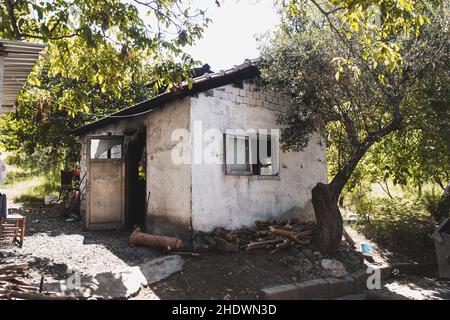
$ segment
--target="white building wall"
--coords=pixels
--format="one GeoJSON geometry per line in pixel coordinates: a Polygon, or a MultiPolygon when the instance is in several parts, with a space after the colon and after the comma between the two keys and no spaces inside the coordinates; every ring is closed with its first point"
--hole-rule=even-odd
{"type": "Polygon", "coordinates": [[[172,141],[172,132],[177,129],[189,130],[189,98],[187,97],[181,100],[177,100],[151,112],[146,120],[147,130],[147,192],[151,191],[147,214],[147,225],[150,232],[158,234],[187,236],[190,231],[191,205],[191,181],[189,164],[175,164],[172,160],[172,151],[179,141],[172,141]]]}
{"type": "MultiPolygon", "coordinates": [[[[144,115],[128,118],[92,131],[80,137],[81,149],[80,172],[83,177],[87,170],[87,137],[97,135],[124,135],[124,131],[136,129],[146,126],[147,130],[146,148],[147,152],[147,169],[146,190],[148,198],[147,221],[147,226],[150,232],[160,234],[186,236],[190,229],[191,207],[190,164],[177,165],[172,162],[171,153],[177,142],[170,139],[173,130],[181,128],[189,130],[189,98],[184,98],[167,104],[144,115]]],[[[81,207],[82,211],[86,211],[85,193],[82,198],[81,207]]],[[[86,186],[86,178],[81,185],[81,191],[86,186]]]]}
{"type": "MultiPolygon", "coordinates": [[[[263,220],[271,218],[297,217],[303,220],[315,220],[311,200],[311,190],[317,182],[327,182],[325,145],[321,142],[318,136],[314,136],[305,150],[299,153],[288,152],[284,153],[280,152],[279,177],[246,176],[230,176],[224,174],[223,164],[192,164],[192,225],[194,230],[209,231],[218,226],[229,228],[236,228],[242,225],[253,225],[256,220],[263,220]]],[[[243,90],[229,85],[205,92],[191,98],[190,105],[190,127],[193,128],[195,121],[202,121],[203,131],[216,127],[223,133],[226,129],[277,128],[276,119],[278,114],[286,110],[288,103],[285,99],[269,92],[264,93],[257,90],[255,86],[248,82],[244,82],[243,90]]],[[[224,151],[215,154],[222,160],[224,151]]]]}

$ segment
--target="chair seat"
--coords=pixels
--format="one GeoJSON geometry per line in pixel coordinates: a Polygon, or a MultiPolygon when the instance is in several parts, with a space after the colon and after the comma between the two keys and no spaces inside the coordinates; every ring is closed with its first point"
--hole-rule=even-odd
{"type": "Polygon", "coordinates": [[[18,242],[19,246],[22,247],[25,236],[26,221],[26,217],[19,214],[11,214],[1,220],[0,231],[0,237],[9,236],[13,236],[13,242],[18,242]]]}
{"type": "Polygon", "coordinates": [[[23,220],[25,217],[23,215],[17,214],[8,214],[8,217],[7,215],[6,220],[23,220]]]}

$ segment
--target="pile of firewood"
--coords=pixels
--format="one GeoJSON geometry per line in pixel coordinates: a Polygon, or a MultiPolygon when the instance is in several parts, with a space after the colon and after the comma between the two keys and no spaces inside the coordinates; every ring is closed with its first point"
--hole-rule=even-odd
{"type": "MultiPolygon", "coordinates": [[[[68,299],[65,297],[57,296],[53,294],[45,294],[40,292],[40,288],[29,284],[24,281],[23,273],[28,267],[28,263],[18,263],[16,264],[9,264],[0,266],[0,299],[9,299],[13,298],[17,299],[36,300],[45,300],[68,299]]],[[[42,279],[41,281],[41,287],[42,285],[42,279]]]]}
{"type": "Polygon", "coordinates": [[[203,233],[197,236],[202,237],[203,241],[220,250],[226,248],[222,251],[254,250],[259,249],[269,249],[272,254],[291,247],[302,247],[311,243],[314,237],[315,223],[300,223],[298,219],[291,219],[284,221],[278,221],[274,220],[266,221],[255,221],[255,228],[243,226],[236,230],[228,230],[221,228],[217,228],[210,234],[203,233]]]}

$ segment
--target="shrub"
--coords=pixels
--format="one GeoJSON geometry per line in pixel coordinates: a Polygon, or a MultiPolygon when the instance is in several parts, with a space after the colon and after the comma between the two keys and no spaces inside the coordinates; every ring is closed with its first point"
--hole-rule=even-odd
{"type": "Polygon", "coordinates": [[[367,196],[364,200],[354,206],[360,218],[358,225],[361,231],[384,247],[400,252],[414,258],[423,258],[427,255],[431,255],[433,251],[433,243],[430,236],[435,226],[433,218],[429,211],[425,207],[423,202],[407,200],[400,198],[386,198],[368,199],[367,196]],[[362,213],[361,210],[368,210],[362,213]]]}

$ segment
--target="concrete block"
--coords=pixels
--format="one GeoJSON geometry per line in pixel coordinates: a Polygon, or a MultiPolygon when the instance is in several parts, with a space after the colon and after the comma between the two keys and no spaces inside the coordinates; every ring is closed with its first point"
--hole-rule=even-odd
{"type": "Polygon", "coordinates": [[[328,293],[327,298],[336,298],[356,293],[356,283],[355,279],[349,276],[346,276],[346,277],[342,279],[332,278],[325,278],[325,279],[329,284],[329,289],[328,293]]]}
{"type": "Polygon", "coordinates": [[[263,299],[268,300],[298,300],[299,298],[299,287],[294,284],[289,284],[285,285],[281,285],[273,287],[261,289],[263,299]]]}
{"type": "Polygon", "coordinates": [[[325,299],[328,295],[329,290],[330,286],[329,282],[324,279],[315,279],[300,283],[296,283],[299,289],[299,300],[310,300],[325,299]]]}
{"type": "Polygon", "coordinates": [[[355,272],[350,275],[355,281],[355,291],[357,292],[362,291],[367,289],[367,281],[368,275],[366,272],[366,270],[362,270],[355,272]]]}

